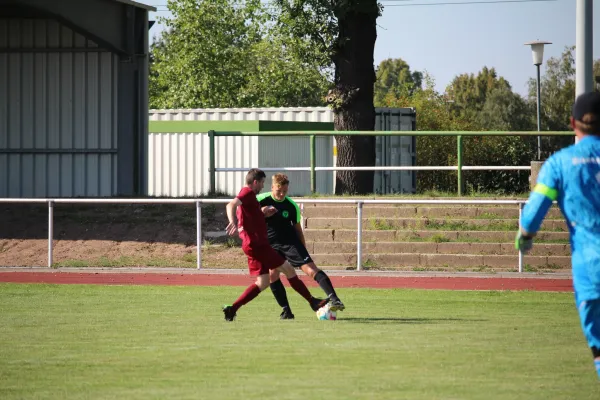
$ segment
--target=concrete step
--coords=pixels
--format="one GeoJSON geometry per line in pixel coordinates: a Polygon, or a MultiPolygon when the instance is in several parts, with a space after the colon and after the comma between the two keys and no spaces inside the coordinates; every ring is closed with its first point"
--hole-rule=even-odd
{"type": "MultiPolygon", "coordinates": [[[[413,230],[409,231],[403,230],[367,230],[363,231],[362,239],[364,243],[384,241],[386,242],[399,241],[445,241],[458,242],[462,241],[477,242],[491,242],[514,243],[514,238],[516,233],[516,229],[513,231],[461,231],[413,230]]],[[[357,236],[356,229],[305,229],[304,232],[307,242],[357,242],[357,236]]],[[[547,232],[541,231],[537,235],[534,243],[541,243],[547,241],[558,241],[556,240],[568,241],[569,237],[568,232],[547,232]]]]}
{"type": "MultiPolygon", "coordinates": [[[[518,270],[518,255],[487,255],[451,254],[403,253],[388,254],[382,253],[363,253],[362,259],[363,265],[375,269],[379,267],[392,268],[432,268],[439,267],[456,270],[460,268],[480,269],[487,268],[509,271],[518,270]]],[[[524,269],[536,268],[557,271],[565,271],[571,269],[571,256],[539,256],[525,255],[523,261],[524,269]]],[[[345,253],[317,254],[311,256],[318,266],[339,266],[356,267],[356,254],[345,253]]]]}
{"type": "MultiPolygon", "coordinates": [[[[494,220],[480,219],[453,219],[453,220],[433,218],[363,218],[363,230],[399,230],[397,228],[410,229],[465,230],[516,230],[519,222],[515,219],[498,219],[494,220]]],[[[354,218],[330,218],[313,217],[311,218],[305,218],[305,228],[314,229],[356,229],[358,221],[354,218]]],[[[566,232],[568,230],[564,220],[556,219],[545,219],[540,230],[553,231],[562,231],[566,232]]]]}
{"type": "MultiPolygon", "coordinates": [[[[375,254],[411,253],[428,254],[447,254],[480,255],[511,255],[513,256],[517,254],[513,243],[442,243],[420,242],[368,242],[363,244],[362,249],[364,253],[375,254]]],[[[356,253],[356,243],[348,242],[343,243],[335,242],[308,242],[307,247],[310,253],[321,254],[356,253]]],[[[565,244],[536,244],[529,255],[538,256],[571,256],[570,246],[565,244]]]]}
{"type": "MultiPolygon", "coordinates": [[[[464,218],[473,219],[518,219],[519,211],[518,207],[484,207],[464,205],[465,206],[450,206],[440,207],[436,206],[382,205],[363,205],[363,216],[366,218],[412,218],[419,217],[438,218],[442,217],[456,219],[464,218]]],[[[303,214],[305,218],[319,217],[338,218],[355,218],[357,214],[356,206],[352,205],[328,206],[305,204],[303,214]]],[[[548,213],[547,218],[556,219],[561,219],[562,215],[560,211],[557,207],[552,207],[548,213]]]]}

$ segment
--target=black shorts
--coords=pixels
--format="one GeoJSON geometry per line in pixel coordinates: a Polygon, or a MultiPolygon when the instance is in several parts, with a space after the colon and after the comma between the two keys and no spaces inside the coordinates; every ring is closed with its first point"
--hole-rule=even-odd
{"type": "Polygon", "coordinates": [[[298,268],[313,261],[304,245],[300,242],[293,244],[271,244],[274,250],[275,250],[285,258],[293,267],[298,268]]]}

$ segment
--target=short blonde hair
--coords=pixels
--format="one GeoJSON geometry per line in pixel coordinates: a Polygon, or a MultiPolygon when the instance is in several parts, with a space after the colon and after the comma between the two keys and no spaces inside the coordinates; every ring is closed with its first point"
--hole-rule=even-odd
{"type": "Polygon", "coordinates": [[[289,184],[289,181],[288,176],[282,173],[278,173],[273,175],[272,180],[272,184],[278,186],[284,186],[289,184]]]}

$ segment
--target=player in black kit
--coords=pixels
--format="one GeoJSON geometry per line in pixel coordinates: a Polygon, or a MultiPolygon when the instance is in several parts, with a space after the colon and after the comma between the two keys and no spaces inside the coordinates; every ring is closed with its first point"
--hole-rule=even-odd
{"type": "MultiPolygon", "coordinates": [[[[283,174],[275,174],[272,179],[271,193],[264,193],[257,196],[260,205],[266,218],[269,243],[277,251],[295,268],[299,268],[307,275],[314,279],[327,295],[331,310],[336,311],[342,311],[345,307],[337,295],[327,274],[316,266],[306,248],[304,235],[300,224],[301,216],[299,207],[293,200],[286,196],[289,188],[289,178],[283,174]]],[[[283,309],[280,319],[293,319],[294,317],[289,304],[284,286],[281,281],[278,272],[274,272],[271,276],[271,282],[270,287],[278,303],[283,309]]]]}

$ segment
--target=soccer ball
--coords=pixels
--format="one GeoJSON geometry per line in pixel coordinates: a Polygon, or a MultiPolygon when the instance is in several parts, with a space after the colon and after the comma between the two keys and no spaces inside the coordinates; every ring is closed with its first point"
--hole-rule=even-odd
{"type": "Polygon", "coordinates": [[[337,319],[337,315],[336,311],[332,311],[329,304],[327,304],[322,307],[316,311],[317,318],[320,320],[327,320],[334,321],[337,319]]]}

